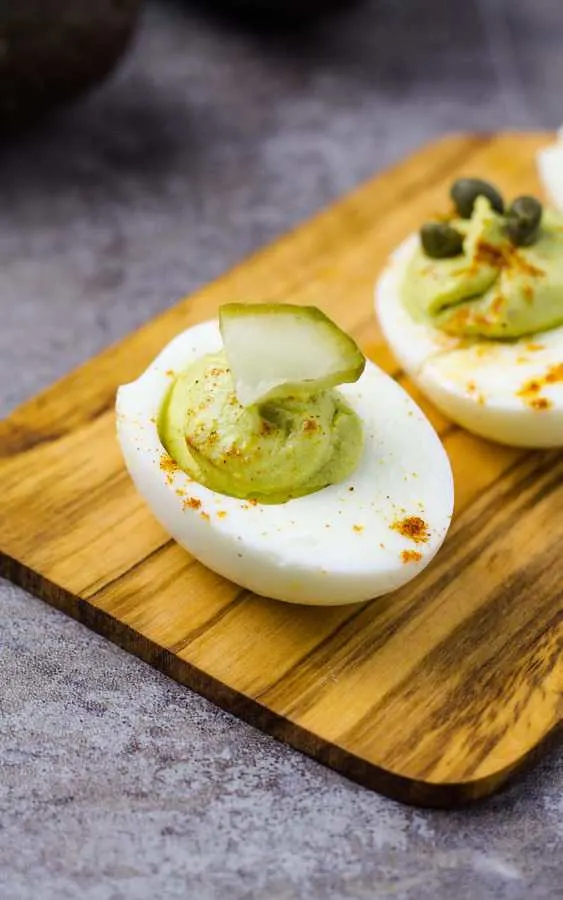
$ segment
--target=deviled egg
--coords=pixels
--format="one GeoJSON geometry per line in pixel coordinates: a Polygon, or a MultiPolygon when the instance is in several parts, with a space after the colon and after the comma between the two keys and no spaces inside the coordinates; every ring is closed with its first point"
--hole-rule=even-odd
{"type": "Polygon", "coordinates": [[[376,287],[376,309],[382,331],[396,358],[415,383],[446,416],[476,434],[505,444],[535,448],[563,446],[563,215],[544,209],[534,197],[518,197],[506,211],[502,197],[492,185],[477,179],[461,179],[454,184],[451,194],[455,211],[440,220],[423,225],[419,234],[410,237],[392,256],[376,287]]]}
{"type": "Polygon", "coordinates": [[[203,564],[257,594],[295,603],[336,605],[365,601],[400,587],[420,572],[436,554],[448,530],[453,508],[453,482],[448,458],[431,424],[403,389],[371,362],[365,360],[354,341],[316,308],[264,304],[252,305],[230,304],[220,310],[220,319],[191,327],[172,341],[137,380],[118,389],[116,429],[125,461],[135,485],[162,526],[203,564]]]}
{"type": "Polygon", "coordinates": [[[563,127],[558,131],[556,142],[539,151],[537,155],[537,163],[538,173],[544,189],[548,197],[555,208],[563,212],[563,127]]]}

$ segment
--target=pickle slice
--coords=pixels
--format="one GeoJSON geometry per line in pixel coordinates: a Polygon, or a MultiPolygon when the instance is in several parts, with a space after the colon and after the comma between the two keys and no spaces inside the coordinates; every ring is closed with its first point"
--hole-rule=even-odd
{"type": "Polygon", "coordinates": [[[365,365],[365,358],[353,339],[343,331],[317,307],[279,304],[253,304],[231,303],[219,308],[220,326],[225,352],[232,374],[238,401],[246,407],[283,396],[309,394],[359,380],[365,365]]]}

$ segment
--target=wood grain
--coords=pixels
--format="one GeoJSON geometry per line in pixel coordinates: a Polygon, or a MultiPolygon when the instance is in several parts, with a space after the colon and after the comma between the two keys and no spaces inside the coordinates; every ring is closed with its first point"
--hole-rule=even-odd
{"type": "Polygon", "coordinates": [[[545,135],[452,136],[425,148],[161,316],[23,406],[0,426],[0,572],[229,710],[368,786],[409,803],[450,806],[483,797],[501,786],[559,726],[563,717],[563,567],[560,548],[563,544],[563,458],[558,452],[532,453],[488,444],[458,429],[432,409],[404,377],[381,340],[372,311],[372,284],[389,251],[427,216],[443,207],[449,182],[458,174],[478,174],[493,179],[508,194],[537,190],[532,155],[547,139],[545,135]],[[163,533],[132,488],[115,442],[113,406],[116,386],[134,378],[177,331],[213,315],[220,303],[237,298],[317,303],[354,334],[368,355],[399,379],[424,407],[442,436],[452,462],[456,484],[456,518],[447,542],[433,564],[412,584],[390,597],[361,606],[323,609],[295,607],[253,596],[202,567],[163,533]]]}

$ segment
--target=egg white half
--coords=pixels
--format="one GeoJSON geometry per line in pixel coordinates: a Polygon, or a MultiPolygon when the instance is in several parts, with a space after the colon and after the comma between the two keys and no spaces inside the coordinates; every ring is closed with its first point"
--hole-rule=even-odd
{"type": "Polygon", "coordinates": [[[384,336],[402,367],[439,410],[459,425],[479,435],[504,444],[534,448],[563,447],[563,379],[557,376],[563,366],[563,327],[511,342],[484,340],[467,341],[451,336],[427,324],[414,321],[401,300],[401,284],[409,261],[417,246],[418,236],[414,234],[395,251],[376,285],[376,310],[384,336]]]}
{"type": "Polygon", "coordinates": [[[544,148],[538,152],[536,158],[538,173],[546,193],[554,207],[563,212],[563,127],[558,131],[557,142],[544,148]]]}
{"type": "Polygon", "coordinates": [[[223,346],[216,320],[193,327],[174,338],[138,380],[119,389],[117,399],[117,431],[124,459],[135,485],[162,526],[199,561],[234,582],[258,594],[289,602],[319,605],[335,605],[365,601],[398,588],[418,574],[436,554],[449,528],[453,506],[453,484],[450,463],[434,429],[414,402],[400,386],[369,361],[359,382],[339,388],[343,396],[364,422],[365,449],[358,468],[347,481],[280,505],[250,503],[217,493],[192,480],[185,472],[170,467],[157,431],[156,418],[172,378],[202,355],[219,350],[223,346]],[[428,528],[428,540],[418,543],[401,532],[400,523],[412,516],[423,520],[428,528]]]}

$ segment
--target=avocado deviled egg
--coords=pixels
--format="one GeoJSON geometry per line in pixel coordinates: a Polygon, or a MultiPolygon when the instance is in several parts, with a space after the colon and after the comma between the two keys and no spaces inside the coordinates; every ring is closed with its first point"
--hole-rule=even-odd
{"type": "Polygon", "coordinates": [[[538,174],[544,190],[550,201],[557,210],[563,212],[563,126],[557,132],[555,142],[541,149],[537,154],[536,160],[538,174]]]}
{"type": "Polygon", "coordinates": [[[355,342],[317,308],[275,304],[227,304],[220,309],[220,319],[191,327],[173,340],[136,381],[119,388],[117,399],[117,435],[127,467],[137,488],[162,526],[200,562],[227,578],[260,595],[294,603],[332,605],[362,602],[397,589],[418,574],[437,553],[449,527],[453,505],[453,484],[449,460],[431,424],[403,389],[371,362],[365,360],[355,342]]]}
{"type": "Polygon", "coordinates": [[[504,444],[534,448],[563,446],[563,215],[544,208],[534,196],[517,197],[507,208],[495,187],[478,179],[459,179],[450,190],[455,212],[425,225],[396,250],[376,286],[376,310],[384,336],[401,365],[428,398],[450,419],[476,434],[504,444]]]}

